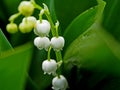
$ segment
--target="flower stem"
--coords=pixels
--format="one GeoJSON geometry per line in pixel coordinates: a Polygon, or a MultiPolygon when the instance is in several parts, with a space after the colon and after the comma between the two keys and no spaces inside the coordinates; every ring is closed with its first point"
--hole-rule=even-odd
{"type": "Polygon", "coordinates": [[[48,57],[47,55],[48,60],[49,62],[51,58],[50,57],[51,47],[49,47],[48,52],[48,57]]]}
{"type": "Polygon", "coordinates": [[[60,62],[58,61],[62,60],[62,58],[61,51],[55,51],[57,61],[60,62]]]}
{"type": "Polygon", "coordinates": [[[58,67],[57,72],[58,78],[61,74],[61,67],[60,67],[62,63],[59,64],[59,62],[63,61],[62,60],[62,56],[61,51],[55,51],[56,57],[57,63],[58,61],[58,67]]]}
{"type": "Polygon", "coordinates": [[[50,22],[52,35],[55,36],[56,35],[55,32],[55,27],[51,17],[50,14],[45,11],[45,14],[49,22],[50,22]]]}
{"type": "Polygon", "coordinates": [[[34,0],[31,0],[31,2],[35,8],[40,9],[38,10],[42,10],[42,7],[37,4],[36,3],[34,0]]]}
{"type": "Polygon", "coordinates": [[[58,32],[59,22],[57,21],[55,25],[56,35],[57,38],[59,36],[58,32]]]}
{"type": "Polygon", "coordinates": [[[10,22],[14,22],[15,19],[21,15],[22,14],[18,12],[18,13],[12,15],[9,19],[10,22]]]}
{"type": "Polygon", "coordinates": [[[42,15],[44,14],[44,10],[42,9],[40,12],[39,17],[40,23],[42,23],[42,15]]]}

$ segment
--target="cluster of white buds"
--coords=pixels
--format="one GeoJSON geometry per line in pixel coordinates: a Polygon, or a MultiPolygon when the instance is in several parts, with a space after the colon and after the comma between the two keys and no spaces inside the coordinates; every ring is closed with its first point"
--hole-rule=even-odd
{"type": "Polygon", "coordinates": [[[63,49],[65,41],[63,37],[58,35],[58,28],[59,24],[58,20],[56,24],[55,23],[55,26],[51,18],[49,10],[46,4],[43,4],[44,8],[36,4],[34,0],[30,0],[32,1],[22,1],[18,7],[18,9],[19,13],[13,15],[9,18],[10,24],[8,24],[6,28],[9,33],[14,33],[18,32],[18,28],[21,33],[28,33],[34,30],[35,35],[37,35],[34,40],[34,44],[39,50],[44,49],[47,51],[48,51],[48,57],[47,59],[43,61],[42,66],[42,70],[44,71],[44,75],[45,74],[53,75],[54,77],[52,81],[52,85],[53,85],[52,89],[57,90],[66,90],[68,86],[68,83],[65,77],[59,73],[58,75],[58,72],[62,63],[62,59],[61,55],[61,53],[59,53],[59,56],[55,55],[58,57],[61,57],[61,58],[60,58],[56,60],[50,58],[50,52],[52,48],[56,53],[57,53],[61,51],[63,49]],[[15,19],[21,15],[26,16],[21,20],[23,21],[19,24],[19,28],[14,22],[15,19]],[[34,16],[30,16],[33,14],[35,8],[36,8],[40,10],[39,19],[38,21],[34,16]],[[47,19],[42,19],[42,16],[44,13],[47,17],[47,19]],[[49,34],[51,30],[53,38],[49,38],[49,34]],[[54,35],[53,33],[54,31],[54,35]]]}
{"type": "Polygon", "coordinates": [[[36,18],[32,16],[28,16],[28,17],[23,18],[22,22],[19,24],[19,30],[23,33],[28,33],[32,31],[36,23],[36,18]]]}

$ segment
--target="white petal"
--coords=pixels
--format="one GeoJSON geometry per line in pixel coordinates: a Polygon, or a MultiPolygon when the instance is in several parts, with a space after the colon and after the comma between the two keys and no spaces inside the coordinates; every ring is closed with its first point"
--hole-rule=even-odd
{"type": "Polygon", "coordinates": [[[43,61],[42,66],[42,70],[50,75],[52,72],[52,74],[56,72],[57,68],[57,64],[55,60],[51,59],[50,61],[47,60],[43,61]]]}
{"type": "Polygon", "coordinates": [[[50,23],[46,20],[42,20],[42,22],[39,21],[41,20],[38,20],[35,26],[35,28],[40,36],[47,36],[49,34],[50,30],[50,23]]]}
{"type": "Polygon", "coordinates": [[[54,79],[53,77],[52,84],[54,88],[54,89],[58,89],[59,88],[61,90],[67,90],[65,89],[69,86],[68,85],[66,78],[62,75],[61,74],[59,78],[57,75],[54,79]]]}
{"type": "Polygon", "coordinates": [[[56,49],[57,51],[62,50],[62,49],[64,46],[64,44],[65,42],[63,37],[59,36],[60,37],[53,37],[51,40],[51,45],[55,51],[56,49]]]}

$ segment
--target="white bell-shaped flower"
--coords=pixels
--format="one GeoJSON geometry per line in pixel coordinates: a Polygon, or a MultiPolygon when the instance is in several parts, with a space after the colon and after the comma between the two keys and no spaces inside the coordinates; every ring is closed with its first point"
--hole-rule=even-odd
{"type": "Polygon", "coordinates": [[[54,90],[66,90],[68,87],[68,83],[66,79],[63,75],[58,76],[60,77],[56,76],[57,77],[53,78],[52,83],[53,87],[51,88],[54,90]]]}
{"type": "Polygon", "coordinates": [[[35,32],[34,30],[35,34],[36,34],[40,36],[47,36],[49,34],[50,30],[50,23],[46,20],[42,20],[42,22],[39,21],[41,20],[38,20],[35,26],[35,30],[34,28],[35,32]]]}
{"type": "Polygon", "coordinates": [[[40,50],[44,48],[45,50],[49,50],[48,49],[50,46],[50,41],[48,37],[36,37],[34,40],[34,44],[39,50],[40,48],[40,50]]]}
{"type": "Polygon", "coordinates": [[[51,40],[51,45],[53,49],[57,51],[62,50],[62,49],[64,46],[65,41],[63,37],[61,36],[57,37],[53,37],[51,40]]]}
{"type": "Polygon", "coordinates": [[[56,74],[57,66],[57,62],[55,60],[51,59],[49,60],[47,60],[43,61],[42,66],[42,68],[44,72],[44,74],[48,73],[50,75],[51,74],[55,75],[56,74]]]}

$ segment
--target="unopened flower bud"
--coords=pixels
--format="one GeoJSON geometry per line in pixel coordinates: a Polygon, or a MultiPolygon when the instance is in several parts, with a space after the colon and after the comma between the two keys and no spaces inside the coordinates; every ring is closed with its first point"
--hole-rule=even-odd
{"type": "Polygon", "coordinates": [[[49,60],[47,60],[43,61],[42,66],[42,68],[44,72],[45,75],[46,73],[55,75],[56,73],[57,68],[57,64],[55,60],[51,59],[49,60]]]}
{"type": "Polygon", "coordinates": [[[53,78],[52,83],[53,87],[51,88],[54,90],[66,90],[68,87],[68,83],[66,79],[63,75],[58,76],[60,77],[56,76],[57,77],[53,78]]]}
{"type": "Polygon", "coordinates": [[[50,23],[46,20],[42,20],[42,22],[39,21],[41,20],[38,20],[35,26],[35,32],[37,33],[34,33],[40,36],[47,36],[49,34],[50,30],[50,23]]]}
{"type": "Polygon", "coordinates": [[[20,32],[24,33],[28,33],[32,31],[33,27],[30,23],[27,23],[23,22],[19,24],[19,28],[20,32]]]}
{"type": "Polygon", "coordinates": [[[34,7],[30,1],[22,1],[19,6],[18,9],[19,12],[25,16],[29,16],[33,14],[34,8],[34,7]]]}
{"type": "Polygon", "coordinates": [[[39,50],[40,48],[40,50],[44,48],[45,50],[49,50],[48,49],[50,46],[50,41],[48,37],[36,37],[34,40],[34,44],[39,50]]]}
{"type": "Polygon", "coordinates": [[[6,30],[10,33],[13,34],[19,31],[18,30],[17,24],[13,23],[11,23],[6,26],[6,30]]]}
{"type": "Polygon", "coordinates": [[[28,17],[23,18],[22,23],[20,23],[19,28],[22,33],[27,33],[31,32],[34,27],[36,23],[36,18],[32,16],[28,16],[28,17]]]}
{"type": "Polygon", "coordinates": [[[26,21],[30,23],[31,23],[31,24],[34,28],[34,24],[35,25],[37,20],[36,19],[34,16],[29,16],[25,18],[23,18],[22,22],[26,22],[26,21]]]}
{"type": "Polygon", "coordinates": [[[57,51],[62,50],[62,49],[64,46],[65,41],[63,37],[61,36],[57,37],[53,37],[51,40],[51,45],[53,49],[57,51]]]}

